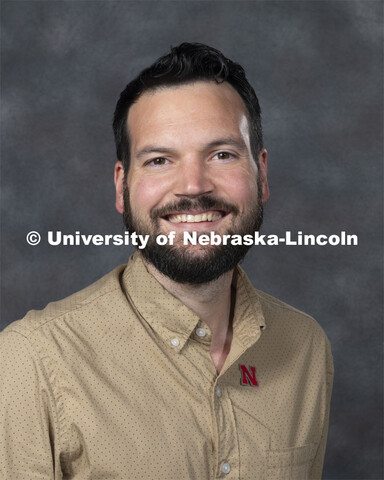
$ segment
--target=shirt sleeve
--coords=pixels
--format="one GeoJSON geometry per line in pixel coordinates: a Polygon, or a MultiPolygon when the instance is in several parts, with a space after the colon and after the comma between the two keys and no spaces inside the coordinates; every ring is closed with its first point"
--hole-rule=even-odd
{"type": "Polygon", "coordinates": [[[49,397],[49,389],[39,361],[28,339],[19,333],[12,331],[5,331],[0,334],[0,472],[0,478],[16,480],[32,480],[59,479],[54,473],[53,450],[51,443],[53,435],[51,420],[52,413],[49,397]]]}
{"type": "Polygon", "coordinates": [[[330,405],[333,383],[334,373],[333,360],[329,344],[327,341],[327,358],[326,381],[326,403],[323,427],[322,434],[319,446],[316,455],[312,464],[309,476],[310,480],[322,480],[322,474],[324,459],[326,448],[329,421],[330,405]]]}

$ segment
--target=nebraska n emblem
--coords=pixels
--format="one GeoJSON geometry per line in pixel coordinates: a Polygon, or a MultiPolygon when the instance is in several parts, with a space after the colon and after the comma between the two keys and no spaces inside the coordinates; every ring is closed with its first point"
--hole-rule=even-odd
{"type": "Polygon", "coordinates": [[[250,366],[248,367],[244,365],[239,365],[241,373],[241,375],[240,384],[243,385],[258,386],[258,383],[256,379],[256,371],[254,366],[250,366]]]}

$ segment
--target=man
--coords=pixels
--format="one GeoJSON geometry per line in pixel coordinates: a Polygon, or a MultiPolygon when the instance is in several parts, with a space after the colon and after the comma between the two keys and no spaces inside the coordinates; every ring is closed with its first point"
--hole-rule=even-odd
{"type": "Polygon", "coordinates": [[[129,231],[151,236],[146,249],[132,256],[127,266],[120,266],[88,288],[10,325],[1,336],[2,375],[1,476],[10,479],[197,479],[320,479],[326,442],[333,369],[329,343],[319,325],[312,318],[253,288],[238,265],[249,247],[242,245],[194,245],[183,242],[185,232],[225,235],[254,233],[260,228],[264,203],[268,200],[267,153],[263,146],[258,100],[241,67],[216,50],[201,44],[181,44],[142,73],[123,90],[115,110],[114,125],[118,159],[115,168],[116,205],[129,231]],[[174,241],[162,246],[156,243],[158,235],[174,235],[174,241]]]}

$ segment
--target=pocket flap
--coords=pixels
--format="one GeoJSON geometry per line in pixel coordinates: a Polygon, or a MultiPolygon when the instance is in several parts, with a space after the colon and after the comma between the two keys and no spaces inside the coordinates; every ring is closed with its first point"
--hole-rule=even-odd
{"type": "Polygon", "coordinates": [[[319,446],[315,443],[311,443],[303,446],[287,448],[278,450],[271,450],[267,451],[267,463],[268,467],[281,467],[304,464],[309,462],[313,460],[316,454],[317,446],[319,446]]]}

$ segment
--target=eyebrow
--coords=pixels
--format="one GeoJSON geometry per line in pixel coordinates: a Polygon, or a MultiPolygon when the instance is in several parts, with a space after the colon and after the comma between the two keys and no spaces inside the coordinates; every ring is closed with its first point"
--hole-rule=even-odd
{"type": "Polygon", "coordinates": [[[209,143],[206,147],[208,149],[218,147],[221,145],[228,145],[233,146],[241,150],[243,150],[247,148],[245,143],[243,139],[241,138],[230,136],[226,136],[213,141],[209,143]]]}
{"type": "Polygon", "coordinates": [[[159,146],[154,146],[150,145],[150,146],[145,147],[136,153],[135,157],[139,159],[147,155],[147,154],[156,153],[174,154],[176,151],[175,149],[159,146]]]}
{"type": "MultiPolygon", "coordinates": [[[[212,141],[205,145],[204,150],[207,150],[218,147],[222,145],[229,145],[237,148],[242,151],[246,150],[246,145],[244,141],[236,137],[230,136],[219,138],[212,141]]],[[[135,158],[139,159],[149,154],[153,153],[170,154],[176,154],[176,149],[171,148],[167,147],[152,145],[148,145],[136,153],[135,158]]]]}

